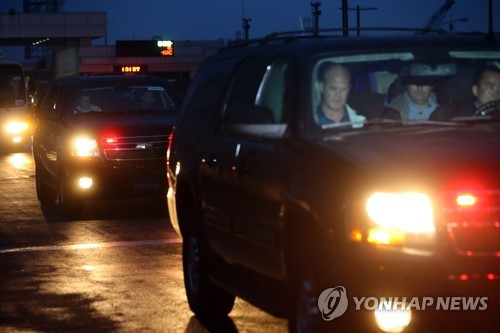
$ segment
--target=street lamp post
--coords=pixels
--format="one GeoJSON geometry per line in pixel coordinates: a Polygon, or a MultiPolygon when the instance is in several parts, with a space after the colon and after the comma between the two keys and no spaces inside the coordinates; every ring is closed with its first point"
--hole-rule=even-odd
{"type": "MultiPolygon", "coordinates": [[[[360,11],[365,10],[375,10],[379,8],[375,7],[360,7],[358,4],[355,8],[343,7],[340,8],[343,12],[343,18],[346,14],[345,13],[349,10],[354,10],[356,11],[357,25],[357,36],[360,36],[360,11]]],[[[343,29],[344,33],[343,34],[344,36],[348,36],[348,28],[347,19],[345,19],[345,25],[343,22],[343,29]]]]}
{"type": "Polygon", "coordinates": [[[249,34],[250,24],[251,18],[242,18],[243,24],[243,28],[245,39],[246,40],[250,39],[249,38],[249,34]]]}
{"type": "Polygon", "coordinates": [[[317,1],[313,3],[311,1],[312,12],[314,19],[314,28],[313,32],[314,36],[318,36],[319,34],[319,17],[321,14],[321,10],[319,9],[321,5],[322,4],[318,1],[317,1]]]}
{"type": "Polygon", "coordinates": [[[348,37],[349,33],[348,14],[348,0],[342,0],[342,7],[340,8],[342,11],[342,25],[343,35],[344,37],[348,37]]]}

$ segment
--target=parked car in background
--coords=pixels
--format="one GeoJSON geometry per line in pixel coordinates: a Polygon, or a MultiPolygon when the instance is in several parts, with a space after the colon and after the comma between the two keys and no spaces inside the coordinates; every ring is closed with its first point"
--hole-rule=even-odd
{"type": "MultiPolygon", "coordinates": [[[[500,271],[500,126],[498,97],[481,106],[474,106],[478,84],[473,75],[484,66],[500,68],[500,42],[482,35],[417,35],[344,38],[323,36],[281,35],[234,45],[205,60],[191,83],[178,118],[167,154],[169,214],[173,226],[183,238],[184,283],[190,308],[197,316],[223,316],[231,311],[236,295],[273,314],[289,318],[290,332],[340,331],[345,332],[433,332],[444,331],[491,332],[500,330],[498,315],[500,271]],[[419,119],[397,118],[389,110],[390,102],[411,84],[431,86],[438,107],[449,108],[472,105],[470,114],[434,121],[424,117],[430,106],[425,104],[419,119]],[[461,298],[458,311],[436,309],[437,297],[473,297],[476,311],[464,309],[461,298]],[[412,297],[427,297],[436,303],[427,309],[408,306],[412,297]],[[353,297],[372,299],[357,311],[353,297]],[[341,111],[338,123],[333,119],[336,108],[341,111]],[[395,306],[397,311],[386,310],[382,305],[395,306]],[[389,301],[377,303],[383,297],[389,301]]],[[[492,81],[485,88],[499,90],[498,82],[492,81]]]]}
{"type": "Polygon", "coordinates": [[[57,201],[60,209],[67,217],[76,217],[82,212],[84,200],[89,198],[135,196],[149,197],[159,203],[164,202],[166,193],[165,158],[168,136],[176,119],[178,100],[172,88],[163,80],[146,76],[95,76],[57,80],[49,84],[35,111],[35,121],[33,129],[33,154],[36,166],[36,182],[38,198],[42,204],[49,204],[57,201]]]}

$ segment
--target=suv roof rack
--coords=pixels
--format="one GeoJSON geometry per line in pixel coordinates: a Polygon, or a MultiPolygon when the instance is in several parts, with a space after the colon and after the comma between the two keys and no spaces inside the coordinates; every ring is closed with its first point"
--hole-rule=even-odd
{"type": "Polygon", "coordinates": [[[342,34],[333,35],[324,33],[342,33],[345,31],[372,31],[391,32],[389,31],[398,32],[413,32],[419,34],[433,33],[436,34],[450,34],[449,32],[443,29],[431,29],[413,28],[391,27],[365,27],[361,28],[337,28],[311,29],[276,32],[269,34],[262,38],[254,39],[230,41],[227,46],[221,49],[244,47],[250,45],[264,44],[272,41],[276,41],[280,40],[283,41],[298,38],[334,37],[343,37],[342,34]]]}

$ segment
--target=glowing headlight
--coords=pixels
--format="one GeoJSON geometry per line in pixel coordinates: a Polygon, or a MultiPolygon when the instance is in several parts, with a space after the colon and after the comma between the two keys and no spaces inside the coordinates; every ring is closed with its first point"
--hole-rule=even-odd
{"type": "Polygon", "coordinates": [[[377,326],[384,332],[396,333],[403,332],[410,323],[412,319],[411,310],[409,309],[389,309],[385,310],[383,306],[392,306],[392,304],[380,304],[379,308],[374,311],[377,326]]]}
{"type": "Polygon", "coordinates": [[[456,199],[457,204],[462,207],[469,206],[473,206],[477,203],[478,199],[474,196],[470,194],[460,194],[462,195],[458,195],[456,199]]]}
{"type": "Polygon", "coordinates": [[[377,227],[369,229],[368,237],[368,241],[373,243],[390,244],[399,244],[404,242],[409,235],[433,235],[435,232],[433,213],[431,202],[427,195],[420,193],[385,193],[379,192],[374,194],[367,200],[366,209],[369,217],[377,227]]]}
{"type": "Polygon", "coordinates": [[[22,132],[28,129],[29,127],[28,123],[23,122],[13,121],[14,122],[9,122],[6,126],[6,128],[7,132],[13,134],[17,134],[22,132]]]}
{"type": "Polygon", "coordinates": [[[72,155],[74,156],[85,157],[98,157],[100,156],[96,140],[95,139],[83,138],[76,138],[73,143],[73,151],[72,155]]]}

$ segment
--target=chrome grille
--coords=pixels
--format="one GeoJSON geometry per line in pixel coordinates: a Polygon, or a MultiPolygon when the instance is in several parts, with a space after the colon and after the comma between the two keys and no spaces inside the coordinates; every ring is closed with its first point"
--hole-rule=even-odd
{"type": "Polygon", "coordinates": [[[168,135],[163,135],[159,136],[146,136],[124,137],[101,138],[101,144],[103,148],[104,155],[107,160],[113,160],[118,161],[127,160],[131,161],[138,160],[155,160],[164,159],[166,155],[166,150],[168,143],[168,135]]]}

